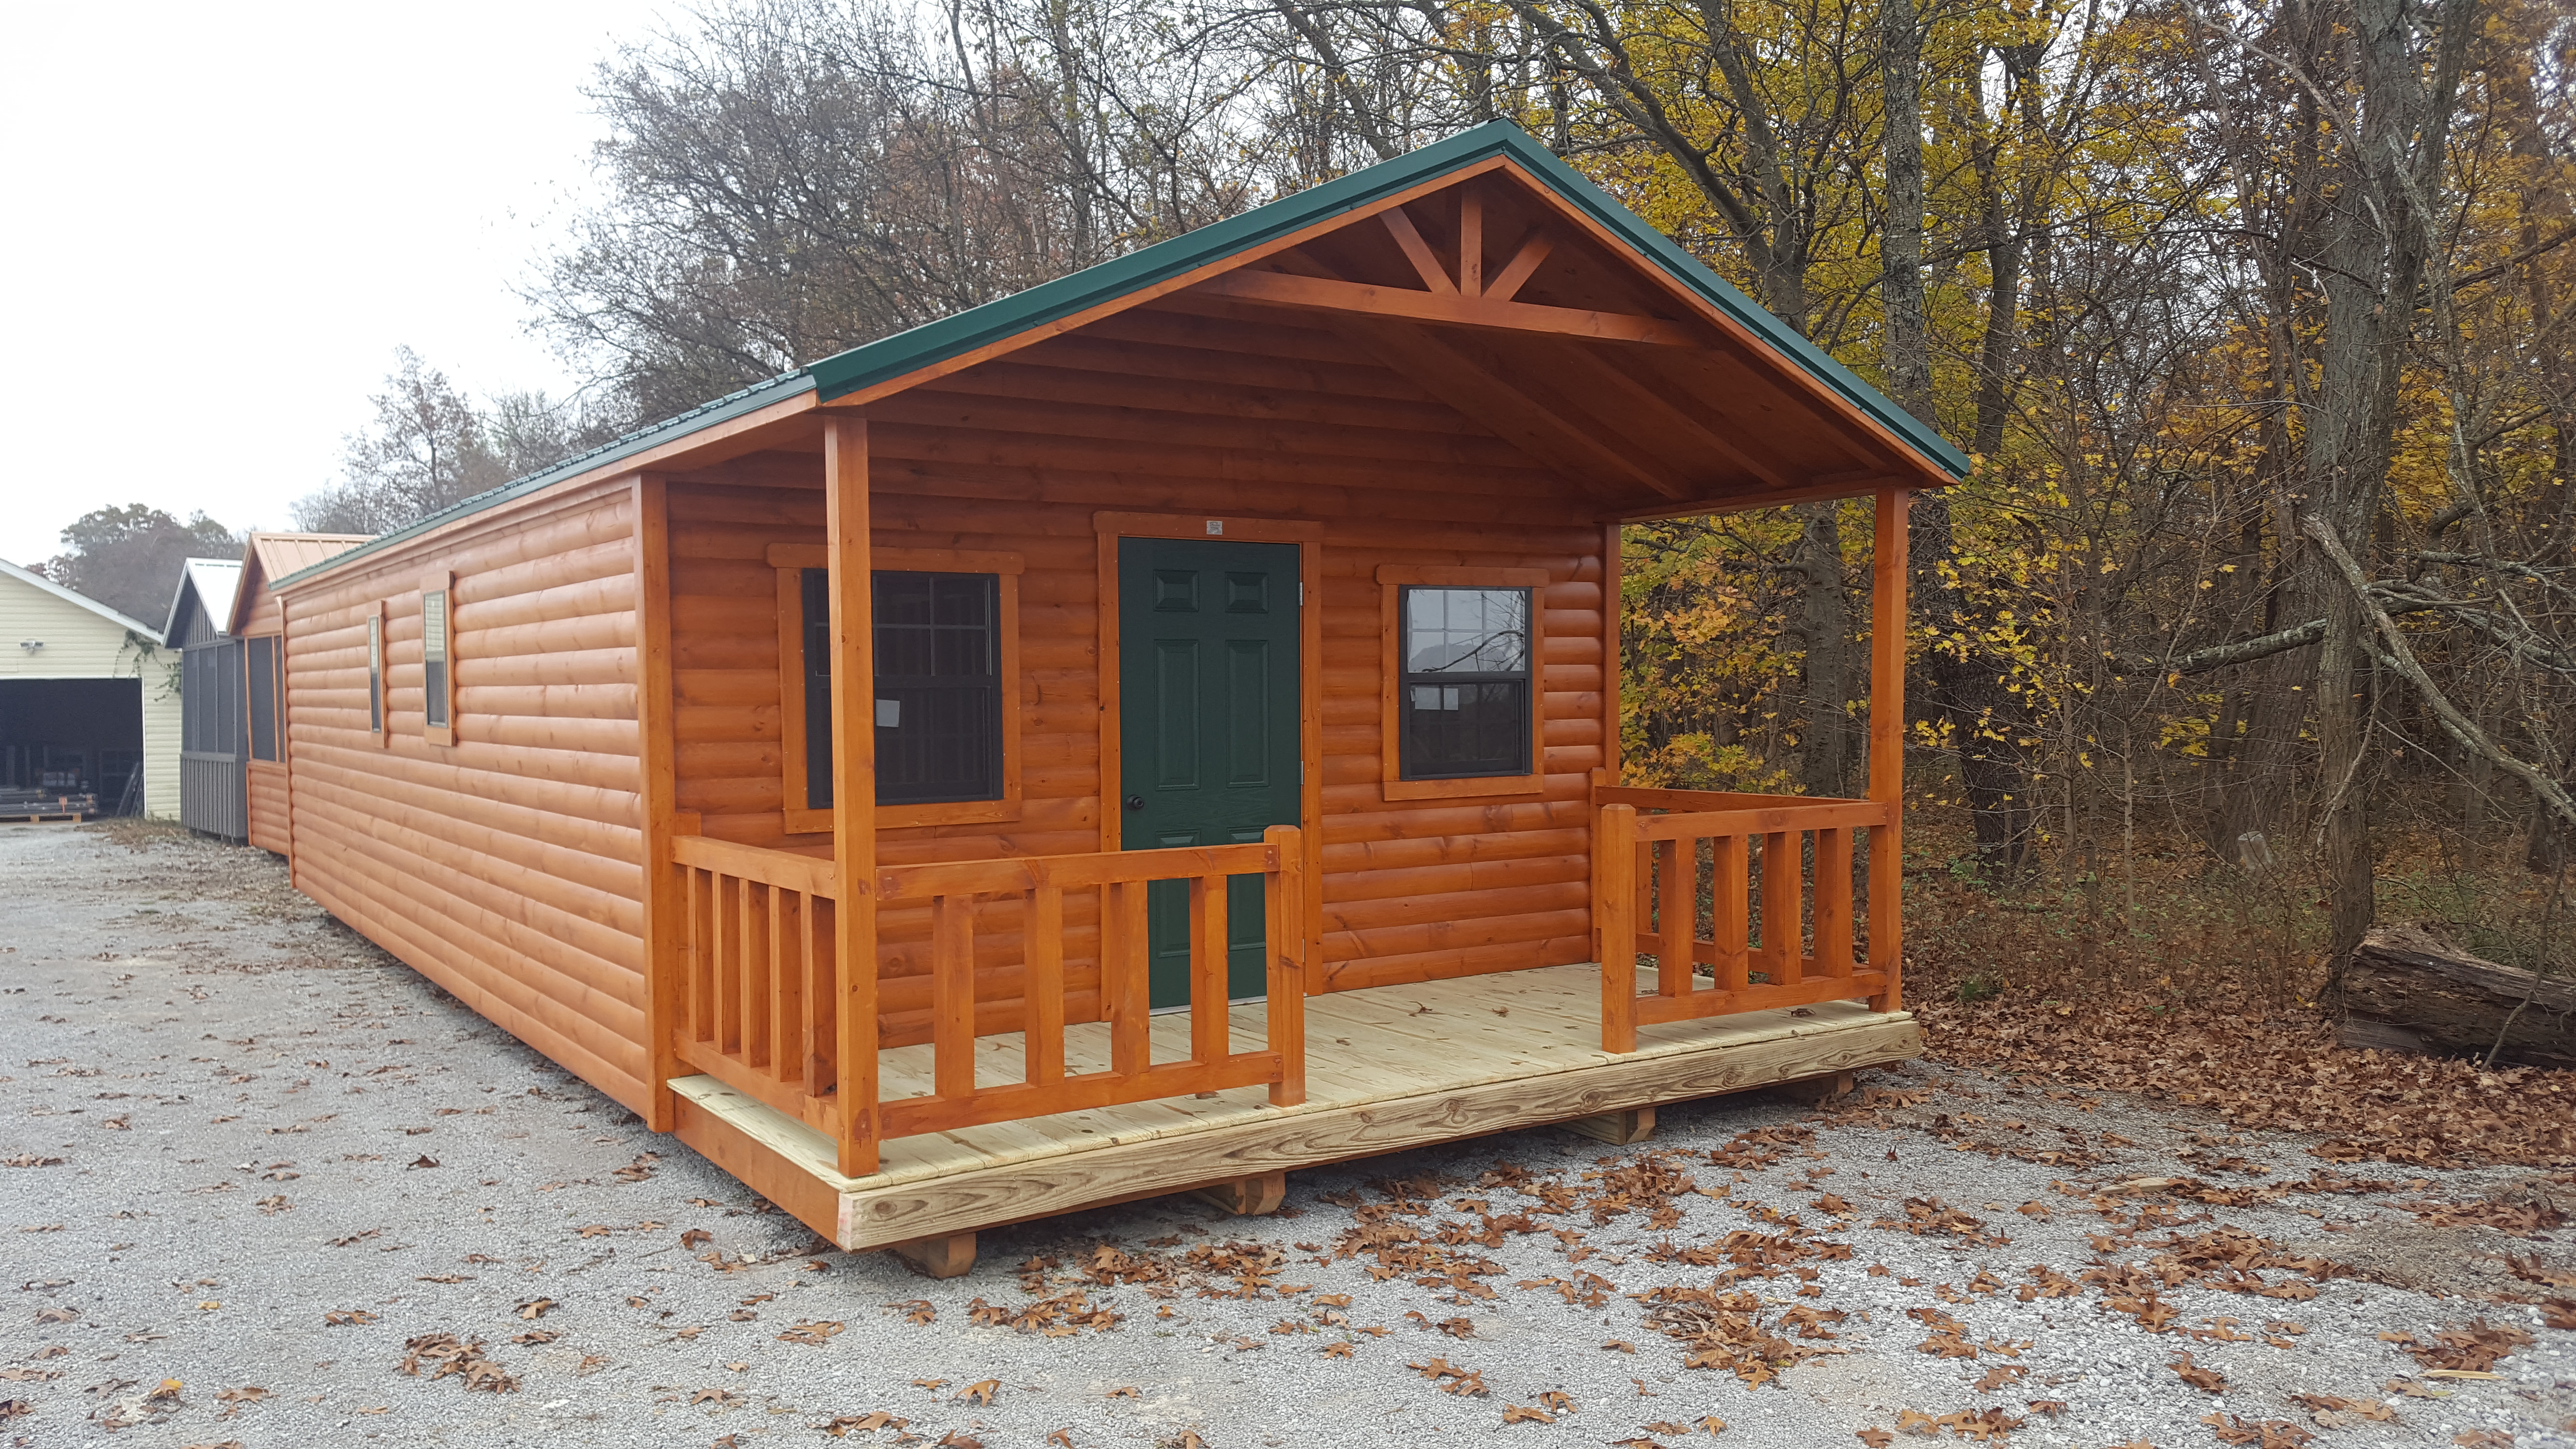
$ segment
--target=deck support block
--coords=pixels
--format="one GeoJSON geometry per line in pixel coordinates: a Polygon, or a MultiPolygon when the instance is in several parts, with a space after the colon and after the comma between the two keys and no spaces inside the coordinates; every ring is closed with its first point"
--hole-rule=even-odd
{"type": "Polygon", "coordinates": [[[915,1271],[933,1279],[948,1279],[962,1276],[973,1268],[977,1255],[976,1233],[971,1231],[923,1238],[890,1245],[890,1251],[915,1271]]]}
{"type": "Polygon", "coordinates": [[[1855,1071],[1842,1070],[1775,1084],[1770,1090],[1782,1098],[1816,1107],[1847,1096],[1855,1090],[1857,1082],[1855,1071]]]}
{"type": "Polygon", "coordinates": [[[1262,1216],[1275,1212],[1285,1199],[1286,1171],[1280,1170],[1227,1180],[1189,1190],[1191,1195],[1215,1205],[1235,1216],[1262,1216]]]}
{"type": "Polygon", "coordinates": [[[1646,1140],[1654,1133],[1656,1122],[1656,1107],[1649,1105],[1570,1120],[1560,1124],[1564,1129],[1614,1145],[1629,1145],[1646,1140]]]}

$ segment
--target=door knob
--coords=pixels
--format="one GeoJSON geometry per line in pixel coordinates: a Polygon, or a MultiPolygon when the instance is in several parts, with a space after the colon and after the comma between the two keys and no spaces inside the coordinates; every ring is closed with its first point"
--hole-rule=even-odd
{"type": "Polygon", "coordinates": [[[1145,799],[1140,795],[1134,795],[1130,794],[1124,801],[1125,808],[1130,811],[1141,811],[1145,806],[1145,799]]]}

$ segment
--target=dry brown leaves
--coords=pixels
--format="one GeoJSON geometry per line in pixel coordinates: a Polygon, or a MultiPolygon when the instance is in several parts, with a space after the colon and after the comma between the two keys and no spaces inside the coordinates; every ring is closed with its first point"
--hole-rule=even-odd
{"type": "Polygon", "coordinates": [[[1635,1296],[1646,1305],[1646,1324],[1685,1344],[1685,1367],[1731,1371],[1753,1388],[1776,1377],[1780,1370],[1809,1358],[1844,1351],[1838,1348],[1806,1347],[1782,1335],[1779,1328],[1794,1328],[1804,1339],[1833,1338],[1821,1325],[1829,1320],[1823,1312],[1785,1315],[1777,1325],[1765,1324],[1763,1297],[1752,1291],[1727,1291],[1727,1280],[1721,1279],[1709,1289],[1663,1286],[1635,1296]]]}
{"type": "Polygon", "coordinates": [[[1103,1333],[1122,1320],[1122,1315],[1103,1305],[1092,1304],[1085,1290],[1078,1289],[1014,1308],[989,1304],[979,1296],[967,1306],[971,1320],[980,1326],[1002,1326],[1050,1337],[1071,1337],[1085,1327],[1103,1333]]]}
{"type": "Polygon", "coordinates": [[[1937,1437],[1946,1429],[1955,1437],[1983,1442],[2006,1435],[2026,1421],[2022,1418],[2012,1416],[1998,1405],[1981,1411],[1959,1411],[1937,1416],[1911,1409],[1900,1409],[1898,1417],[1898,1431],[1912,1435],[1937,1437]]]}
{"type": "Polygon", "coordinates": [[[2396,1204],[2402,1209],[2414,1214],[2420,1221],[2437,1226],[2486,1226],[2516,1237],[2525,1237],[2563,1225],[2567,1215],[2552,1203],[2538,1200],[2511,1203],[2487,1200],[2454,1203],[2413,1201],[2396,1204]]]}
{"type": "Polygon", "coordinates": [[[817,1427],[833,1438],[843,1438],[854,1432],[870,1432],[891,1427],[899,1432],[905,1429],[910,1421],[883,1410],[864,1415],[840,1415],[817,1427]]]}
{"type": "Polygon", "coordinates": [[[2195,1364],[2192,1353],[2184,1352],[2173,1362],[2166,1365],[2186,1383],[2205,1392],[2215,1395],[2225,1391],[2227,1381],[2222,1373],[2212,1368],[2195,1364]]]}
{"type": "Polygon", "coordinates": [[[2531,1333],[2516,1327],[2494,1325],[2480,1319],[2468,1325],[2443,1328],[2434,1332],[2429,1343],[2405,1334],[2381,1334],[2382,1340],[2398,1344],[2428,1370],[2487,1372],[2516,1349],[2534,1343],[2531,1333]]]}
{"type": "Polygon", "coordinates": [[[2311,1416],[2320,1427],[2331,1429],[2355,1428],[2366,1422],[2394,1423],[2398,1420],[2395,1410],[2376,1400],[2355,1400],[2332,1394],[2294,1393],[2289,1396],[2292,1402],[2310,1411],[2311,1416]]]}
{"type": "Polygon", "coordinates": [[[2236,1415],[2213,1412],[2203,1417],[2202,1422],[2210,1427],[2221,1443],[2232,1445],[2252,1445],[2259,1449],[2298,1449],[2315,1437],[2292,1421],[2275,1419],[2250,1422],[2236,1415]]]}
{"type": "Polygon", "coordinates": [[[484,1356],[481,1339],[461,1341],[451,1334],[439,1333],[414,1337],[405,1342],[406,1354],[399,1366],[401,1373],[417,1377],[424,1366],[431,1367],[433,1381],[452,1375],[459,1376],[468,1390],[511,1392],[518,1388],[518,1381],[484,1356]]]}
{"type": "Polygon", "coordinates": [[[1489,1392],[1479,1370],[1471,1370],[1451,1364],[1444,1358],[1433,1358],[1425,1362],[1408,1364],[1409,1368],[1434,1381],[1445,1393],[1483,1398],[1489,1392]]]}
{"type": "Polygon", "coordinates": [[[1936,1060],[2043,1078],[2058,1087],[2118,1090],[2216,1110],[2238,1126],[2315,1133],[2331,1139],[2312,1150],[2331,1162],[2385,1161],[2446,1167],[2495,1163],[2576,1164],[2576,1072],[2518,1068],[2484,1073],[2472,1062],[2347,1049],[2334,1044],[2332,1023],[2318,1010],[2268,1014],[2228,998],[2183,1005],[2145,996],[2069,1002],[2011,993],[1967,1006],[1929,989],[1909,998],[1936,1060]]]}

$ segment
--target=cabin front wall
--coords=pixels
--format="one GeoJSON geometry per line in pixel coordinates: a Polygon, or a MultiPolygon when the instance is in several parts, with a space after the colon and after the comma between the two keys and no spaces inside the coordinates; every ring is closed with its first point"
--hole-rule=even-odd
{"type": "MultiPolygon", "coordinates": [[[[1101,514],[1161,514],[1188,534],[1210,519],[1307,525],[1320,569],[1320,656],[1300,660],[1320,684],[1314,827],[1321,825],[1320,938],[1308,979],[1321,992],[1590,961],[1590,772],[1605,764],[1604,530],[1567,484],[1331,332],[1284,326],[1249,330],[1211,318],[1142,311],[1057,338],[866,407],[875,549],[1018,555],[1020,805],[1006,822],[879,828],[881,865],[1104,849],[1102,742],[1118,738],[1101,700],[1100,613],[1105,604],[1101,514]],[[1536,790],[1393,800],[1383,778],[1387,567],[1464,571],[1538,585],[1543,768],[1536,790]]],[[[820,457],[773,452],[669,486],[678,806],[709,836],[829,855],[829,835],[791,832],[785,777],[780,653],[783,606],[770,548],[824,541],[820,457]]],[[[928,911],[881,911],[881,1031],[888,1046],[928,1039],[928,911]]],[[[976,924],[979,1032],[1019,1030],[1019,902],[984,901],[976,924]]],[[[1098,1017],[1097,900],[1087,891],[1066,898],[1067,1018],[1098,1017]]]]}
{"type": "Polygon", "coordinates": [[[643,893],[644,823],[637,706],[638,561],[636,485],[625,479],[474,520],[284,589],[287,778],[295,883],[349,925],[528,1044],[639,1112],[651,1103],[643,893]],[[433,743],[425,715],[422,594],[429,580],[452,578],[454,743],[433,743]],[[368,620],[383,620],[385,729],[370,730],[368,620]]]}
{"type": "MultiPolygon", "coordinates": [[[[281,682],[280,743],[278,760],[250,759],[244,768],[247,840],[251,845],[286,857],[292,853],[287,752],[281,682]]],[[[246,595],[237,601],[238,637],[245,641],[262,638],[282,641],[284,629],[282,604],[255,563],[245,569],[241,587],[246,595]]]]}

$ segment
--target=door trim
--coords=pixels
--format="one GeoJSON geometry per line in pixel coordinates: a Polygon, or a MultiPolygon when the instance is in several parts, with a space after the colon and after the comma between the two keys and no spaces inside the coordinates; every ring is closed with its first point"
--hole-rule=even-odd
{"type": "MultiPolygon", "coordinates": [[[[1300,587],[1298,708],[1301,773],[1299,816],[1306,878],[1304,935],[1311,951],[1321,935],[1322,909],[1322,627],[1321,522],[1217,515],[1101,511],[1092,517],[1097,537],[1099,737],[1099,848],[1103,853],[1121,850],[1121,735],[1118,541],[1124,537],[1283,543],[1297,545],[1300,587]]],[[[1311,965],[1305,976],[1310,996],[1321,973],[1311,965]]]]}

